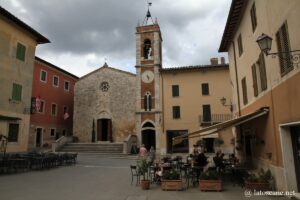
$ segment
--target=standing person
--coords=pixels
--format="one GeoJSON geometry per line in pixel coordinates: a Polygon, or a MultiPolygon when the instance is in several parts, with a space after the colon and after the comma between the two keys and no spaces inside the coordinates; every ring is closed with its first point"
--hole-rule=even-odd
{"type": "Polygon", "coordinates": [[[155,150],[153,146],[152,145],[149,151],[149,155],[150,163],[152,164],[154,162],[155,158],[155,150]]]}
{"type": "Polygon", "coordinates": [[[147,149],[146,149],[144,144],[142,144],[139,150],[139,156],[144,157],[148,156],[147,155],[147,149]]]}

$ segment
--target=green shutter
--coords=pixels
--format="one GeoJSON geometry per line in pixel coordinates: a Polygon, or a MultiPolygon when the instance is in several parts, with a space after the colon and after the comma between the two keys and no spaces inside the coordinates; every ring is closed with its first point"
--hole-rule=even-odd
{"type": "Polygon", "coordinates": [[[13,83],[12,95],[12,99],[16,101],[21,101],[22,91],[22,86],[18,84],[13,83]]]}
{"type": "Polygon", "coordinates": [[[257,97],[258,95],[258,90],[257,77],[256,70],[256,66],[254,63],[252,66],[252,74],[253,82],[254,96],[257,97]]]}
{"type": "Polygon", "coordinates": [[[208,83],[204,83],[203,85],[202,83],[202,95],[209,95],[209,87],[208,83]]]}
{"type": "Polygon", "coordinates": [[[259,57],[259,62],[260,60],[259,65],[260,75],[261,83],[261,87],[262,91],[266,90],[267,88],[267,78],[265,64],[264,55],[262,52],[259,57]]]}
{"type": "Polygon", "coordinates": [[[174,97],[179,96],[179,85],[172,85],[172,96],[174,97]]]}
{"type": "Polygon", "coordinates": [[[17,47],[16,58],[20,60],[25,61],[26,47],[23,45],[19,43],[18,42],[17,47]]]}

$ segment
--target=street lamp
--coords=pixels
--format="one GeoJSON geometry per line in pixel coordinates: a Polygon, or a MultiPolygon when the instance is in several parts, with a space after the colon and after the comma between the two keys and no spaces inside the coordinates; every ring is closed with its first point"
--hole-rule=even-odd
{"type": "Polygon", "coordinates": [[[283,59],[289,62],[293,63],[293,65],[298,65],[300,62],[300,53],[296,53],[296,52],[300,52],[300,50],[295,50],[291,51],[281,52],[269,53],[270,49],[271,51],[272,41],[273,39],[269,36],[263,33],[262,34],[262,35],[258,37],[256,41],[262,52],[264,52],[266,56],[270,55],[277,56],[281,59],[283,59]]]}
{"type": "Polygon", "coordinates": [[[233,105],[231,101],[230,104],[226,104],[226,100],[227,101],[225,97],[223,97],[225,96],[221,97],[220,101],[222,105],[228,107],[226,106],[230,107],[230,111],[233,112],[233,105]]]}

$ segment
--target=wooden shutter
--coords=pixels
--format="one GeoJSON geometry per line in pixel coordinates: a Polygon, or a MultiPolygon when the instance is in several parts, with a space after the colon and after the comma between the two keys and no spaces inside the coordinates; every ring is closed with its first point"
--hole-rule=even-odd
{"type": "Polygon", "coordinates": [[[251,17],[252,29],[254,33],[255,30],[257,25],[257,21],[256,10],[255,3],[253,3],[250,13],[251,17]]]}
{"type": "Polygon", "coordinates": [[[243,100],[244,105],[246,105],[248,103],[247,92],[246,78],[244,77],[242,80],[242,86],[243,100]]]}
{"type": "Polygon", "coordinates": [[[258,90],[257,77],[256,70],[256,66],[254,63],[252,66],[252,72],[253,82],[254,96],[257,97],[258,95],[258,90]]]}
{"type": "Polygon", "coordinates": [[[144,110],[147,111],[147,95],[145,95],[144,98],[144,110]]]}
{"type": "Polygon", "coordinates": [[[178,106],[173,106],[173,118],[176,119],[180,118],[180,107],[178,106]]]}
{"type": "Polygon", "coordinates": [[[25,61],[25,59],[26,47],[23,45],[19,43],[17,43],[17,47],[16,58],[20,60],[25,61]]]}
{"type": "Polygon", "coordinates": [[[12,99],[16,101],[21,101],[22,91],[22,86],[18,84],[13,83],[12,95],[12,99]]]}
{"type": "Polygon", "coordinates": [[[241,56],[243,52],[243,47],[241,33],[238,38],[238,44],[239,56],[241,56]]]}
{"type": "Polygon", "coordinates": [[[260,53],[259,60],[259,70],[260,74],[261,86],[261,90],[263,91],[267,89],[267,79],[266,70],[265,63],[264,54],[262,53],[260,53]]]}
{"type": "Polygon", "coordinates": [[[291,54],[287,52],[290,52],[290,44],[289,42],[287,25],[288,24],[284,23],[276,34],[276,38],[278,49],[279,54],[278,55],[279,60],[280,64],[280,68],[281,74],[282,76],[286,74],[290,71],[293,70],[293,67],[291,59],[291,54]]]}
{"type": "Polygon", "coordinates": [[[152,107],[152,98],[150,94],[148,97],[149,111],[151,111],[152,107]]]}
{"type": "Polygon", "coordinates": [[[211,122],[211,109],[210,105],[204,105],[202,106],[203,108],[203,121],[206,122],[211,122]]]}

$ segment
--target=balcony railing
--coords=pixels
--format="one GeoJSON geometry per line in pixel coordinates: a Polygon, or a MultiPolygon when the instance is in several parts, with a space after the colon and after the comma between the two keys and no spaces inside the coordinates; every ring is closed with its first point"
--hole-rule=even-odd
{"type": "Polygon", "coordinates": [[[226,121],[231,120],[233,116],[230,114],[213,114],[211,115],[210,120],[206,120],[209,119],[207,116],[206,119],[203,115],[199,115],[199,120],[200,126],[208,126],[212,125],[226,121]]]}

